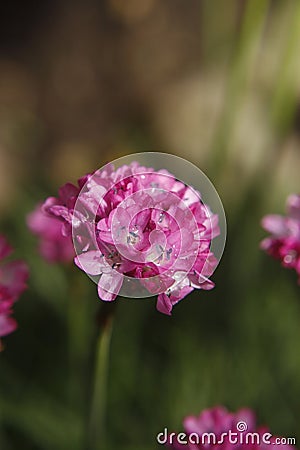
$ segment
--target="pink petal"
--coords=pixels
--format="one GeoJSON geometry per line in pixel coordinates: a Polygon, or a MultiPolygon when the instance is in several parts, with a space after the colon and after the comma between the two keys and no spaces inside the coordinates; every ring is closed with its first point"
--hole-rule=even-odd
{"type": "Polygon", "coordinates": [[[254,431],[256,426],[256,418],[254,412],[247,408],[246,408],[239,410],[235,415],[235,422],[238,423],[239,421],[243,421],[247,423],[248,429],[248,431],[254,431]]]}
{"type": "Polygon", "coordinates": [[[0,337],[6,336],[16,330],[17,326],[17,323],[15,319],[6,315],[0,314],[0,337]]]}
{"type": "Polygon", "coordinates": [[[277,244],[277,239],[275,238],[268,237],[264,239],[263,239],[260,244],[260,248],[263,250],[268,252],[273,246],[277,244]]]}
{"type": "Polygon", "coordinates": [[[81,269],[88,274],[93,275],[98,275],[108,270],[109,265],[105,261],[103,256],[100,252],[96,250],[92,250],[81,254],[76,256],[74,259],[75,264],[81,269]]]}
{"type": "Polygon", "coordinates": [[[9,263],[8,263],[1,267],[0,271],[1,279],[1,284],[6,288],[9,295],[15,300],[16,300],[19,295],[27,288],[26,284],[29,274],[28,266],[25,262],[21,261],[14,261],[9,263]]]}
{"type": "Polygon", "coordinates": [[[156,306],[158,311],[165,314],[170,315],[171,315],[172,307],[173,307],[170,298],[164,293],[160,294],[159,293],[157,300],[157,304],[156,306]]]}
{"type": "Polygon", "coordinates": [[[74,206],[74,201],[72,201],[78,194],[79,193],[79,189],[71,183],[66,183],[66,184],[62,186],[59,190],[59,196],[63,202],[65,204],[69,207],[70,206],[74,206]]]}
{"type": "Polygon", "coordinates": [[[287,230],[286,224],[286,220],[283,216],[277,215],[268,215],[263,218],[261,223],[263,228],[267,231],[277,236],[282,236],[286,234],[287,230]]]}
{"type": "Polygon", "coordinates": [[[109,273],[104,273],[100,278],[98,285],[98,294],[101,299],[105,301],[114,301],[119,292],[121,288],[123,281],[124,276],[115,270],[113,270],[109,273]]]}
{"type": "Polygon", "coordinates": [[[66,207],[62,205],[54,205],[48,208],[49,213],[57,217],[60,217],[66,221],[67,223],[72,224],[72,215],[69,209],[66,207]]]}
{"type": "Polygon", "coordinates": [[[12,252],[12,248],[11,247],[8,243],[4,237],[5,236],[0,236],[0,260],[6,257],[12,252]]]}
{"type": "Polygon", "coordinates": [[[287,210],[288,214],[290,217],[300,221],[300,195],[294,194],[293,194],[289,196],[287,200],[287,210]]]}

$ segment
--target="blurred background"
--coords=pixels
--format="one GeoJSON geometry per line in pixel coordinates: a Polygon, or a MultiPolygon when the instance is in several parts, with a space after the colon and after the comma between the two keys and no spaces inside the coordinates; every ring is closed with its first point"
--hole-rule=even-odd
{"type": "Polygon", "coordinates": [[[296,275],[286,270],[259,250],[259,242],[266,235],[260,226],[261,217],[269,212],[284,213],[286,195],[299,190],[300,146],[300,3],[296,0],[85,0],[12,1],[0,3],[0,228],[16,249],[16,255],[27,260],[31,270],[29,288],[15,308],[19,330],[5,339],[5,350],[0,357],[0,450],[78,450],[83,448],[91,363],[91,345],[96,324],[94,318],[98,302],[95,285],[72,265],[47,264],[37,253],[37,241],[26,228],[26,215],[45,197],[56,194],[59,186],[126,154],[147,151],[169,152],[190,160],[208,175],[220,194],[227,215],[228,233],[224,256],[214,276],[216,288],[211,292],[197,291],[177,305],[171,319],[155,311],[155,298],[147,300],[119,299],[113,335],[107,393],[106,444],[104,449],[147,450],[158,448],[155,435],[165,427],[180,431],[185,414],[198,414],[205,408],[220,404],[234,410],[247,406],[256,410],[259,423],[269,425],[273,434],[300,437],[300,303],[296,275]]]}

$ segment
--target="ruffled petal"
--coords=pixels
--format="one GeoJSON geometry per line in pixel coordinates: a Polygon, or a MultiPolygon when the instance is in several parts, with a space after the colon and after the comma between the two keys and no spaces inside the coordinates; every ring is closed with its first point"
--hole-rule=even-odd
{"type": "Polygon", "coordinates": [[[278,215],[268,215],[263,218],[261,223],[263,228],[267,231],[274,235],[279,236],[284,236],[287,232],[286,221],[285,217],[278,215]]]}
{"type": "Polygon", "coordinates": [[[0,314],[0,337],[6,336],[7,335],[13,332],[17,329],[17,323],[15,319],[9,316],[2,314],[0,314]]]}
{"type": "Polygon", "coordinates": [[[124,276],[118,272],[113,269],[110,273],[106,273],[101,276],[98,285],[98,294],[101,299],[105,301],[113,301],[118,295],[123,283],[124,276]]]}
{"type": "Polygon", "coordinates": [[[81,254],[76,256],[74,259],[75,264],[82,270],[88,274],[93,275],[98,275],[110,269],[110,266],[106,263],[102,254],[99,251],[93,250],[81,254]]]}

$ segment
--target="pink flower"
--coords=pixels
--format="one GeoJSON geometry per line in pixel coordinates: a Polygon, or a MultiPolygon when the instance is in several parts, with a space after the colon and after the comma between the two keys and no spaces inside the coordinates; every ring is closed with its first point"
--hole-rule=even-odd
{"type": "MultiPolygon", "coordinates": [[[[0,235],[0,262],[1,260],[0,269],[0,337],[6,336],[12,332],[17,328],[17,324],[14,318],[11,317],[14,303],[18,300],[19,297],[26,287],[26,282],[28,278],[28,269],[26,264],[22,261],[3,262],[2,260],[9,256],[11,254],[12,250],[4,237],[0,235]]],[[[1,340],[0,342],[0,348],[1,346],[1,340]]]]}
{"type": "MultiPolygon", "coordinates": [[[[184,434],[167,433],[166,428],[159,438],[159,442],[164,444],[169,448],[177,450],[181,450],[185,449],[190,450],[265,450],[276,442],[277,437],[272,435],[267,427],[257,427],[254,413],[249,409],[242,409],[234,413],[229,412],[226,408],[220,406],[205,410],[198,416],[188,416],[183,420],[184,434]]],[[[276,445],[281,449],[291,450],[295,447],[285,444],[280,444],[278,440],[276,445]]]]}
{"type": "Polygon", "coordinates": [[[264,239],[261,243],[261,248],[273,257],[280,260],[283,266],[295,270],[298,275],[298,281],[300,284],[300,195],[292,194],[287,199],[287,216],[275,215],[267,215],[262,220],[262,227],[272,235],[264,239]]]}
{"type": "Polygon", "coordinates": [[[72,240],[70,236],[63,236],[62,231],[63,224],[59,219],[48,214],[39,203],[34,211],[29,214],[27,218],[27,224],[32,233],[39,237],[39,252],[44,259],[49,262],[70,262],[74,257],[75,253],[72,240]]]}
{"type": "Polygon", "coordinates": [[[219,234],[218,218],[201,200],[200,193],[178,180],[167,171],[144,167],[135,162],[116,169],[110,165],[80,179],[77,186],[69,184],[60,189],[58,198],[48,198],[43,207],[53,217],[59,218],[63,224],[63,234],[67,236],[73,231],[77,255],[74,262],[98,283],[98,293],[101,300],[113,301],[122,289],[130,296],[141,296],[137,290],[144,291],[150,295],[158,295],[157,307],[162,313],[171,314],[172,307],[194,289],[210,289],[215,286],[209,278],[217,265],[217,261],[210,249],[212,240],[219,234]]]}

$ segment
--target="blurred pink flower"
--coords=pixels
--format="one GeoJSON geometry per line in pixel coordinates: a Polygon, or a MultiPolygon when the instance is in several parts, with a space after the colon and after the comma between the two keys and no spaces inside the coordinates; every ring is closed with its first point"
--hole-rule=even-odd
{"type": "Polygon", "coordinates": [[[177,179],[167,171],[144,167],[135,162],[116,169],[110,165],[80,179],[77,187],[68,183],[60,189],[58,198],[48,198],[42,207],[53,217],[58,218],[63,222],[62,233],[68,237],[72,230],[80,248],[74,262],[89,275],[99,277],[98,286],[99,297],[106,301],[114,300],[122,287],[124,276],[138,279],[151,295],[158,294],[157,309],[163,313],[171,314],[172,307],[194,289],[210,289],[215,286],[209,278],[218,263],[210,249],[212,239],[219,234],[218,219],[202,201],[199,193],[177,179]]]}
{"type": "MultiPolygon", "coordinates": [[[[26,282],[28,278],[28,266],[22,261],[3,262],[3,260],[11,254],[12,249],[4,237],[0,235],[0,311],[0,337],[6,336],[12,332],[17,328],[17,324],[14,318],[11,317],[14,303],[16,302],[21,294],[26,288],[26,282]]],[[[1,340],[0,342],[0,350],[1,348],[1,340]]]]}
{"type": "Polygon", "coordinates": [[[48,214],[39,204],[27,217],[27,224],[32,233],[39,237],[39,251],[42,257],[47,261],[52,263],[55,262],[70,262],[74,257],[75,253],[72,240],[70,236],[63,236],[62,231],[62,223],[59,219],[48,214]]]}
{"type": "Polygon", "coordinates": [[[264,239],[261,243],[261,248],[273,257],[280,260],[283,266],[295,270],[298,275],[298,283],[300,283],[300,195],[293,194],[288,197],[286,206],[287,210],[287,216],[275,215],[267,215],[262,220],[262,227],[272,235],[264,239]]]}
{"type": "MultiPolygon", "coordinates": [[[[199,416],[188,416],[183,420],[184,435],[172,433],[163,433],[164,443],[168,448],[176,450],[244,450],[266,450],[270,445],[275,444],[277,437],[272,435],[267,427],[257,427],[255,415],[250,409],[242,409],[233,414],[222,406],[218,406],[211,409],[204,410],[199,416]]],[[[295,450],[295,447],[285,444],[281,444],[277,442],[276,447],[280,450],[295,450]]]]}

